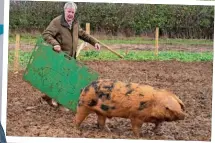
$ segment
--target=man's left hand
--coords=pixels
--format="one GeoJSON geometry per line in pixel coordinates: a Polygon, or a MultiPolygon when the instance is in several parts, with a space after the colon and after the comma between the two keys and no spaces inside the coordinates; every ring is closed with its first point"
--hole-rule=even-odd
{"type": "Polygon", "coordinates": [[[97,43],[96,42],[95,47],[97,50],[100,50],[100,45],[101,44],[97,43]]]}

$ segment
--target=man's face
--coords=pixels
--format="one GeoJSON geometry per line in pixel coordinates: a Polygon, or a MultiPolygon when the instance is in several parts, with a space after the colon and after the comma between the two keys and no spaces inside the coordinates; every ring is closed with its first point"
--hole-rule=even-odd
{"type": "Polygon", "coordinates": [[[74,18],[75,14],[75,10],[72,8],[66,8],[65,11],[65,18],[67,22],[71,22],[74,18]]]}

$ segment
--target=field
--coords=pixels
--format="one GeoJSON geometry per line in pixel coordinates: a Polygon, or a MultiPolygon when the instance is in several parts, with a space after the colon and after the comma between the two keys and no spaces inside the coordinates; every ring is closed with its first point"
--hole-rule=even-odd
{"type": "MultiPolygon", "coordinates": [[[[145,43],[141,43],[135,42],[131,44],[117,41],[110,44],[112,48],[122,50],[129,49],[127,56],[124,60],[120,60],[110,54],[105,54],[105,51],[97,54],[93,51],[87,53],[87,50],[81,54],[80,58],[84,64],[97,71],[102,79],[106,78],[115,79],[126,82],[128,81],[147,84],[160,88],[166,88],[177,94],[184,103],[186,112],[188,115],[185,120],[168,123],[164,122],[157,133],[153,133],[153,124],[143,124],[142,129],[143,136],[142,139],[189,140],[202,141],[211,141],[212,96],[213,54],[213,44],[209,42],[204,43],[193,41],[184,43],[171,41],[160,46],[161,55],[157,58],[153,55],[152,47],[153,42],[149,41],[145,43]],[[146,53],[144,56],[139,56],[136,54],[141,52],[146,53]],[[183,52],[174,54],[168,50],[176,52],[183,52]],[[144,59],[140,57],[148,57],[144,59]]],[[[75,115],[71,112],[67,112],[59,108],[50,107],[46,102],[41,102],[40,98],[43,94],[39,91],[27,83],[22,79],[23,69],[16,73],[9,69],[8,78],[8,98],[7,121],[7,136],[37,136],[60,137],[66,137],[103,138],[126,138],[130,139],[134,138],[132,134],[131,125],[128,119],[116,118],[107,121],[108,126],[112,132],[108,133],[100,130],[96,128],[96,116],[92,114],[85,120],[81,126],[82,130],[78,131],[74,129],[73,119],[75,115]]],[[[30,50],[21,46],[23,52],[20,60],[22,68],[26,66],[26,59],[28,59],[30,50]]],[[[10,43],[10,52],[9,63],[12,64],[13,58],[13,43],[10,43]]]]}

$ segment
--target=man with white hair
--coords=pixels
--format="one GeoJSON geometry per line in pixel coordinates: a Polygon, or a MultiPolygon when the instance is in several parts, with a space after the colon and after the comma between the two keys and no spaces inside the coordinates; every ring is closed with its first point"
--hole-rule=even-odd
{"type": "MultiPolygon", "coordinates": [[[[79,38],[89,43],[99,50],[101,48],[100,47],[99,43],[89,36],[80,26],[77,19],[76,15],[77,8],[76,4],[72,2],[69,2],[64,5],[64,12],[63,14],[58,16],[52,20],[48,26],[44,31],[42,34],[43,37],[46,42],[53,46],[53,49],[57,52],[64,51],[74,58],[76,58],[76,52],[78,44],[78,38],[79,38]]],[[[45,100],[51,105],[56,106],[58,106],[57,102],[45,95],[43,98],[45,100]]]]}
{"type": "Polygon", "coordinates": [[[75,3],[71,2],[70,3],[66,3],[64,6],[64,13],[61,15],[53,19],[45,30],[42,34],[45,41],[52,45],[54,48],[54,50],[58,52],[62,50],[69,53],[72,57],[76,58],[76,53],[78,42],[78,38],[79,38],[89,43],[95,47],[96,49],[100,49],[100,45],[84,31],[80,27],[80,26],[76,17],[75,16],[76,10],[77,12],[77,7],[75,3]]]}

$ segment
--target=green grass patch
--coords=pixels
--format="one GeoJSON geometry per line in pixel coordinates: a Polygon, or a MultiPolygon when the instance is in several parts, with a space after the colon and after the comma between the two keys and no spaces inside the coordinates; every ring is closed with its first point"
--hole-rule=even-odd
{"type": "MultiPolygon", "coordinates": [[[[31,56],[32,52],[24,52],[26,51],[19,50],[19,65],[21,68],[25,68],[26,67],[31,56]]],[[[9,51],[8,54],[8,62],[10,66],[12,65],[13,66],[14,62],[13,64],[14,60],[14,53],[15,55],[14,51],[9,51]]]]}
{"type": "MultiPolygon", "coordinates": [[[[126,55],[125,56],[125,52],[121,50],[116,51],[125,57],[122,59],[109,51],[96,51],[92,50],[90,51],[82,51],[77,59],[77,60],[84,61],[90,61],[94,60],[105,61],[117,61],[121,60],[138,61],[162,61],[175,60],[185,62],[205,61],[212,61],[213,59],[213,53],[211,52],[197,53],[179,52],[171,51],[159,52],[159,56],[155,56],[153,51],[128,51],[130,52],[126,55]]],[[[19,60],[20,66],[21,68],[25,68],[27,65],[31,55],[31,52],[28,52],[20,50],[19,53],[19,60]]],[[[10,66],[13,65],[14,57],[14,51],[9,51],[9,55],[8,60],[10,66]]]]}
{"type": "MultiPolygon", "coordinates": [[[[170,60],[174,60],[186,62],[199,61],[209,61],[213,60],[213,53],[209,52],[199,53],[195,53],[181,52],[171,51],[159,52],[158,56],[155,56],[153,51],[131,51],[126,55],[123,50],[118,50],[117,52],[124,56],[124,60],[134,60],[138,61],[157,60],[161,61],[170,60]]],[[[83,51],[78,58],[80,60],[120,60],[121,58],[114,54],[108,51],[83,51]]]]}
{"type": "MultiPolygon", "coordinates": [[[[30,35],[27,34],[25,35],[20,35],[20,39],[21,43],[28,44],[30,44],[35,45],[38,38],[37,36],[33,36],[29,34],[30,35]]],[[[15,44],[16,42],[16,36],[12,35],[9,35],[9,40],[8,38],[9,44],[15,44]]]]}
{"type": "MultiPolygon", "coordinates": [[[[159,44],[177,45],[202,45],[213,46],[213,40],[197,39],[166,39],[160,38],[159,40],[159,44]]],[[[153,45],[155,44],[155,40],[153,39],[146,39],[139,37],[135,37],[137,38],[120,39],[114,39],[102,40],[100,41],[106,44],[149,44],[153,45]]]]}

